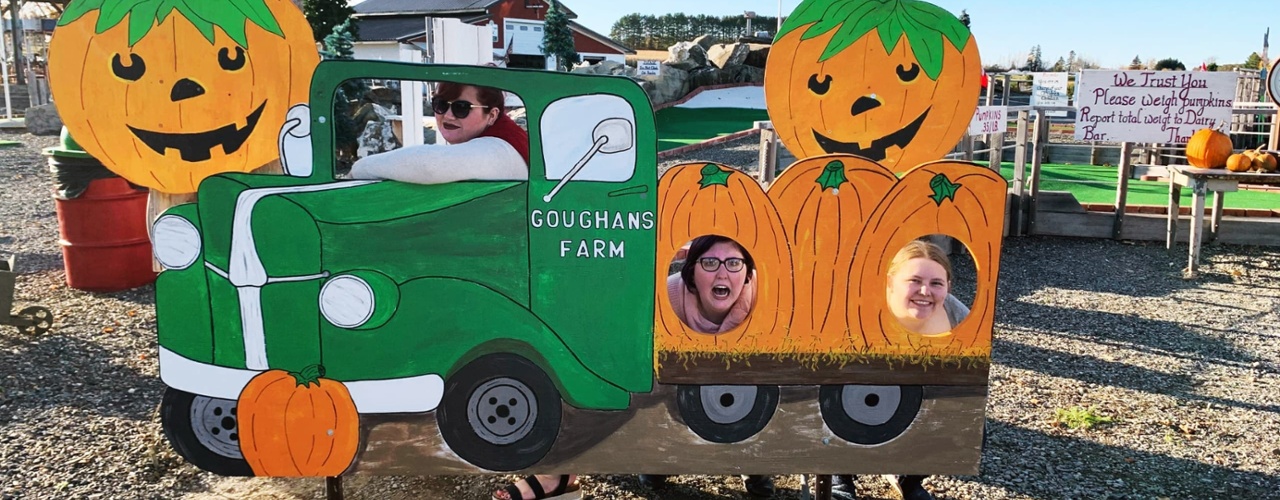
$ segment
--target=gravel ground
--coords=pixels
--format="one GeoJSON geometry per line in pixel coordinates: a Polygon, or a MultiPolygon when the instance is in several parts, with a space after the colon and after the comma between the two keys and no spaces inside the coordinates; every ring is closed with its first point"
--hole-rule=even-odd
{"type": "MultiPolygon", "coordinates": [[[[925,483],[940,498],[1279,498],[1280,469],[1280,249],[1209,245],[1199,281],[1181,280],[1182,252],[1168,253],[1158,244],[1031,237],[1007,240],[1004,251],[987,424],[989,437],[979,477],[934,477],[925,483]],[[1055,423],[1056,411],[1076,407],[1092,408],[1094,415],[1112,419],[1087,431],[1055,423]]],[[[53,330],[36,338],[0,324],[0,498],[322,498],[322,480],[224,478],[203,473],[177,458],[159,431],[157,408],[164,387],[157,375],[153,287],[118,293],[89,293],[67,288],[59,251],[50,177],[38,150],[56,144],[56,138],[0,132],[0,138],[23,141],[25,148],[0,149],[0,255],[16,255],[20,273],[14,310],[37,304],[54,310],[53,330]]],[[[509,476],[376,477],[358,476],[346,479],[347,498],[485,498],[509,476]]],[[[741,481],[726,477],[682,476],[657,493],[645,489],[631,476],[585,476],[588,498],[742,499],[741,481]]],[[[756,162],[755,137],[663,162],[712,161],[743,167],[756,162]]],[[[858,487],[864,498],[895,498],[880,478],[863,478],[858,487]]],[[[779,477],[780,498],[801,498],[800,475],[779,477]]]]}

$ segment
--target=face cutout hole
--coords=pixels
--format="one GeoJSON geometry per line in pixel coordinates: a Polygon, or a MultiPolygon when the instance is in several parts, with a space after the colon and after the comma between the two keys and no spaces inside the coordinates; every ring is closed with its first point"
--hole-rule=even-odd
{"type": "Polygon", "coordinates": [[[923,335],[934,335],[951,331],[967,317],[975,296],[976,270],[972,257],[962,243],[945,235],[937,234],[917,239],[900,248],[891,260],[886,277],[886,298],[888,309],[906,330],[923,335]]]}
{"type": "Polygon", "coordinates": [[[758,278],[754,260],[746,249],[733,239],[718,235],[705,235],[694,239],[682,247],[670,264],[670,274],[667,281],[670,302],[680,320],[690,329],[704,333],[717,333],[730,331],[744,322],[750,315],[754,306],[758,278]]]}

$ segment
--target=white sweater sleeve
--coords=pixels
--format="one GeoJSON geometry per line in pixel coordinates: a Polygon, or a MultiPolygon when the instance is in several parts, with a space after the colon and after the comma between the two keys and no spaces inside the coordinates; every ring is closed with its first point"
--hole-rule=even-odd
{"type": "Polygon", "coordinates": [[[468,180],[528,180],[528,167],[518,152],[509,144],[501,139],[493,137],[481,137],[456,145],[423,145],[411,146],[363,158],[352,164],[351,175],[353,179],[387,179],[420,184],[437,184],[468,180]]]}

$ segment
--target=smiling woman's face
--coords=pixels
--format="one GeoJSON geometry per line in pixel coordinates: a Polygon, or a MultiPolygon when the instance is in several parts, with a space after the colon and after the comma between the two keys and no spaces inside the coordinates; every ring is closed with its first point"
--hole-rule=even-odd
{"type": "Polygon", "coordinates": [[[458,118],[451,110],[445,113],[436,115],[437,125],[442,136],[450,144],[460,144],[478,137],[496,120],[499,110],[492,108],[484,108],[479,99],[479,95],[475,87],[467,85],[455,101],[469,101],[473,106],[465,118],[458,118]]]}
{"type": "Polygon", "coordinates": [[[915,322],[921,322],[942,311],[943,304],[949,292],[949,284],[946,271],[941,264],[927,258],[912,258],[901,264],[894,274],[889,277],[886,293],[890,308],[894,315],[910,328],[915,322]]]}
{"type": "Polygon", "coordinates": [[[744,255],[735,243],[725,241],[714,244],[700,259],[718,259],[722,262],[716,271],[708,272],[700,265],[696,266],[694,272],[694,283],[698,294],[699,306],[705,316],[710,319],[723,319],[740,297],[749,271],[744,267],[737,272],[730,272],[722,261],[732,258],[742,259],[744,255]]]}

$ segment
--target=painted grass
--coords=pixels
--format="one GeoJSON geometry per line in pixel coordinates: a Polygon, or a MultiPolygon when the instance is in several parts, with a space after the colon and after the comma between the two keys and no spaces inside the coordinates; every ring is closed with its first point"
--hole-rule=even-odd
{"type": "MultiPolygon", "coordinates": [[[[1043,164],[1040,188],[1044,191],[1070,191],[1080,203],[1114,203],[1116,198],[1117,168],[1104,166],[1055,164],[1043,164]]],[[[1160,181],[1146,181],[1130,179],[1127,200],[1128,205],[1168,205],[1168,183],[1160,181]]],[[[1226,194],[1223,205],[1228,208],[1255,209],[1280,209],[1280,193],[1245,190],[1226,194]]],[[[1013,163],[1007,162],[1001,165],[1002,175],[1007,179],[1013,179],[1013,163]]],[[[1183,188],[1180,205],[1186,207],[1191,205],[1191,189],[1183,188]]]]}
{"type": "Polygon", "coordinates": [[[769,120],[767,111],[756,109],[730,108],[704,108],[696,109],[672,107],[661,110],[656,113],[656,126],[658,134],[658,151],[664,151],[691,144],[695,144],[718,137],[750,129],[755,121],[769,120]]]}

